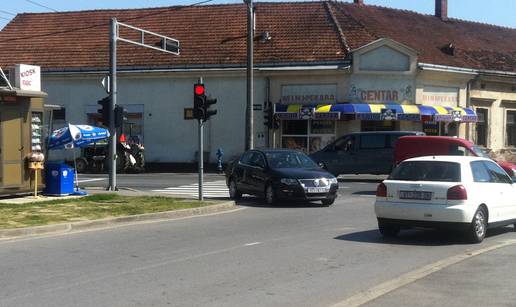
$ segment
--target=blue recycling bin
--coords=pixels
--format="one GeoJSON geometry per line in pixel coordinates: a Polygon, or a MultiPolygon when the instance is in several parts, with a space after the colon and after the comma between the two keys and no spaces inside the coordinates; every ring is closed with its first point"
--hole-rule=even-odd
{"type": "Polygon", "coordinates": [[[44,190],[44,194],[49,195],[58,196],[62,196],[69,195],[74,193],[74,177],[75,169],[62,162],[45,162],[45,180],[46,186],[44,190]]]}

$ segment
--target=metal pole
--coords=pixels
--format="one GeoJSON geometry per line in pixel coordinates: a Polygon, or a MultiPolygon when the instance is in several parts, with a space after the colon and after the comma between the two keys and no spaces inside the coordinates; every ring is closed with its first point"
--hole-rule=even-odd
{"type": "Polygon", "coordinates": [[[198,149],[198,198],[201,202],[203,199],[203,120],[199,118],[198,123],[198,142],[199,140],[198,149]]]}
{"type": "Polygon", "coordinates": [[[244,0],[247,4],[248,8],[247,13],[247,47],[247,93],[246,116],[246,150],[253,149],[254,145],[253,116],[253,72],[253,48],[254,26],[254,15],[253,0],[244,0]]]}
{"type": "Polygon", "coordinates": [[[111,18],[110,26],[110,97],[111,95],[110,104],[110,109],[109,130],[110,134],[109,145],[109,164],[110,168],[109,179],[109,185],[108,190],[115,191],[117,190],[116,177],[116,149],[117,139],[114,118],[114,112],[117,101],[117,39],[118,35],[117,30],[117,22],[116,18],[111,18]]]}

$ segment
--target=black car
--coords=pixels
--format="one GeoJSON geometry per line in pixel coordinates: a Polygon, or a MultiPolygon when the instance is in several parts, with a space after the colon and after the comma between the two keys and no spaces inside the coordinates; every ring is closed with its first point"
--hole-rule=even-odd
{"type": "Polygon", "coordinates": [[[321,168],[305,154],[299,151],[283,149],[257,149],[247,151],[231,163],[226,170],[226,179],[231,199],[238,199],[244,194],[250,194],[265,197],[267,204],[272,204],[281,199],[287,200],[322,201],[323,205],[330,206],[337,196],[338,183],[336,177],[321,168]]]}

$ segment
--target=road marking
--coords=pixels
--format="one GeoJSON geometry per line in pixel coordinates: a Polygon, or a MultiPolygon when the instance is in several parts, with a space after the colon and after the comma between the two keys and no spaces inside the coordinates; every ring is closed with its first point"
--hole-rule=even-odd
{"type": "Polygon", "coordinates": [[[261,244],[263,242],[254,242],[250,243],[244,244],[244,246],[252,246],[261,244]]]}
{"type": "MultiPolygon", "coordinates": [[[[229,198],[229,190],[226,184],[226,180],[219,180],[217,181],[212,181],[203,183],[203,196],[209,198],[229,198]]],[[[198,182],[193,184],[179,186],[153,190],[152,191],[166,194],[177,195],[184,195],[196,198],[198,197],[198,182]]]]}
{"type": "Polygon", "coordinates": [[[467,251],[462,254],[455,255],[419,268],[412,271],[363,291],[361,291],[354,295],[332,306],[334,307],[354,307],[363,305],[391,292],[423,278],[434,273],[442,270],[450,266],[484,253],[511,245],[516,244],[516,240],[506,240],[485,248],[480,249],[473,251],[467,251]]]}
{"type": "Polygon", "coordinates": [[[109,178],[95,178],[91,179],[86,179],[78,180],[79,183],[89,182],[98,181],[106,180],[109,178]]]}

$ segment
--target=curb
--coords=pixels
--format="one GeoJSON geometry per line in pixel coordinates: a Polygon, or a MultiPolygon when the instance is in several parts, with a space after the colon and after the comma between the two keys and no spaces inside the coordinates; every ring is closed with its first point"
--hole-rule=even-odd
{"type": "Polygon", "coordinates": [[[129,224],[136,222],[154,221],[165,220],[170,220],[188,217],[199,216],[227,211],[236,208],[235,201],[229,201],[220,204],[194,208],[169,211],[126,216],[69,223],[12,229],[0,230],[0,240],[17,239],[26,237],[30,237],[47,234],[69,233],[86,230],[94,229],[107,228],[111,226],[129,224]]]}

